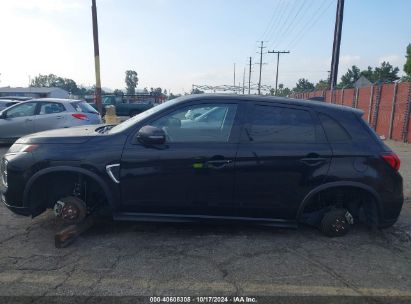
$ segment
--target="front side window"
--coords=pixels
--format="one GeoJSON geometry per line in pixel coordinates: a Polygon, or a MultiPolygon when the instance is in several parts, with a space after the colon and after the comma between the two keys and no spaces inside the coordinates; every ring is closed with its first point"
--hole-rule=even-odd
{"type": "Polygon", "coordinates": [[[33,116],[35,112],[36,104],[37,103],[31,102],[30,103],[26,103],[18,105],[9,110],[8,110],[6,114],[7,118],[15,118],[20,117],[33,116]]]}
{"type": "Polygon", "coordinates": [[[66,110],[64,106],[62,104],[58,103],[42,103],[40,107],[39,115],[54,114],[63,112],[66,110]]]}
{"type": "Polygon", "coordinates": [[[251,127],[248,131],[249,139],[254,142],[281,143],[316,143],[315,128],[311,115],[308,111],[299,109],[257,105],[253,113],[251,121],[251,127]]]}
{"type": "Polygon", "coordinates": [[[177,110],[158,119],[151,123],[151,125],[162,129],[166,132],[167,142],[228,142],[237,109],[237,105],[233,104],[209,104],[205,105],[196,105],[190,106],[177,110]]]}

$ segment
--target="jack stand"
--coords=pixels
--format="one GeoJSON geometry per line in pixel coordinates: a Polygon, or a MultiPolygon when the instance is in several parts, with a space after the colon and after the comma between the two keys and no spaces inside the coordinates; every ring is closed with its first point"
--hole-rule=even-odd
{"type": "Polygon", "coordinates": [[[54,241],[55,239],[55,247],[58,248],[65,248],[75,241],[78,236],[92,227],[95,222],[95,218],[91,215],[83,220],[82,222],[68,226],[59,232],[55,234],[54,241]]]}

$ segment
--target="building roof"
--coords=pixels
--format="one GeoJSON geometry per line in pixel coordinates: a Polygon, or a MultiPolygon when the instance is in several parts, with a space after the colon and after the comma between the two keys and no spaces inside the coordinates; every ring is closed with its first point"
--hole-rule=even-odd
{"type": "Polygon", "coordinates": [[[372,84],[372,82],[367,79],[364,75],[360,75],[362,76],[354,83],[354,87],[357,88],[365,87],[367,86],[371,86],[372,84]]]}
{"type": "Polygon", "coordinates": [[[9,87],[2,87],[4,88],[0,88],[0,93],[33,93],[46,94],[58,90],[66,92],[68,94],[66,90],[56,87],[9,87]]]}

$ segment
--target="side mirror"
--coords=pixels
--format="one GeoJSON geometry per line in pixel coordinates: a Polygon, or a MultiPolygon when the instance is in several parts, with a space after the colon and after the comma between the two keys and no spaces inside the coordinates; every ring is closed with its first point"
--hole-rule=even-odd
{"type": "Polygon", "coordinates": [[[160,145],[164,144],[166,140],[166,136],[165,132],[161,129],[156,127],[147,125],[147,126],[142,127],[138,132],[135,139],[136,142],[136,140],[146,145],[160,145]]]}
{"type": "Polygon", "coordinates": [[[0,112],[0,119],[6,119],[7,115],[6,117],[6,112],[0,112]]]}

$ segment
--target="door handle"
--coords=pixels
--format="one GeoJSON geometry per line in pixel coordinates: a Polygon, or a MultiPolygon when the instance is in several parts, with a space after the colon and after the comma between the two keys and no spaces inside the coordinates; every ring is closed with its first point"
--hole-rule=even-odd
{"type": "Polygon", "coordinates": [[[62,119],[64,117],[60,116],[56,116],[56,119],[62,119]]]}
{"type": "Polygon", "coordinates": [[[33,119],[26,118],[28,119],[24,120],[27,122],[33,121],[33,119]]]}
{"type": "Polygon", "coordinates": [[[316,157],[308,157],[300,160],[300,161],[309,166],[315,166],[320,164],[326,161],[326,158],[316,157]]]}
{"type": "Polygon", "coordinates": [[[211,160],[206,162],[208,168],[217,169],[221,169],[225,167],[232,162],[230,161],[232,160],[211,160]]]}

